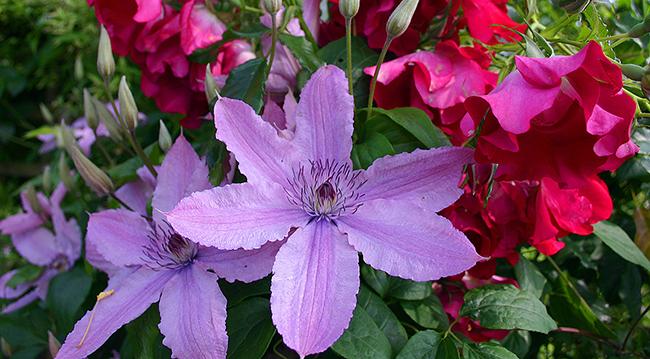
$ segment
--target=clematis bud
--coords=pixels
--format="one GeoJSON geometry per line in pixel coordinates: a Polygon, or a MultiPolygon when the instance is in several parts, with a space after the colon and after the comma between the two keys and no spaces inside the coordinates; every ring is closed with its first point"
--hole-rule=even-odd
{"type": "Polygon", "coordinates": [[[47,123],[52,123],[54,122],[54,118],[52,114],[49,110],[45,104],[41,103],[40,102],[39,107],[41,114],[47,123]]]}
{"type": "Polygon", "coordinates": [[[92,189],[99,195],[107,195],[113,192],[114,186],[112,181],[109,176],[84,155],[74,140],[69,128],[62,126],[61,131],[64,144],[66,151],[73,161],[75,167],[88,186],[92,189]]]}
{"type": "Polygon", "coordinates": [[[646,67],[645,71],[642,77],[641,78],[641,87],[646,97],[646,98],[650,99],[650,66],[646,67]]]}
{"type": "Polygon", "coordinates": [[[282,6],[282,0],[264,0],[263,2],[263,6],[264,8],[269,14],[274,15],[278,13],[282,6]]]}
{"type": "Polygon", "coordinates": [[[389,39],[395,38],[401,36],[407,29],[411,21],[418,4],[420,0],[402,0],[392,13],[389,18],[386,25],[386,29],[389,39]]]}
{"type": "Polygon", "coordinates": [[[130,89],[129,88],[125,76],[122,76],[119,86],[118,95],[120,106],[120,110],[121,114],[126,126],[129,131],[133,131],[137,127],[138,121],[138,109],[130,89]]]}
{"type": "Polygon", "coordinates": [[[170,149],[172,145],[172,141],[171,136],[167,128],[162,120],[160,120],[159,123],[159,130],[158,143],[160,148],[165,152],[166,152],[170,149]]]}
{"type": "Polygon", "coordinates": [[[51,189],[51,180],[52,182],[51,173],[51,167],[48,165],[46,165],[43,170],[42,183],[43,188],[46,193],[49,193],[51,189]]]}
{"type": "Polygon", "coordinates": [[[642,23],[640,23],[632,27],[628,33],[628,36],[632,38],[638,38],[650,32],[650,16],[647,16],[642,23]]]}
{"type": "Polygon", "coordinates": [[[56,357],[61,346],[61,345],[57,338],[48,330],[48,349],[50,354],[52,358],[56,357]]]}
{"type": "Polygon", "coordinates": [[[75,184],[73,177],[71,175],[71,171],[69,167],[66,162],[65,155],[62,153],[59,159],[59,176],[61,180],[64,184],[67,189],[71,190],[74,188],[75,184]]]}
{"type": "Polygon", "coordinates": [[[26,197],[29,204],[33,211],[37,213],[41,213],[42,209],[38,200],[35,189],[32,185],[29,185],[26,190],[25,193],[25,197],[26,197]]]}
{"type": "Polygon", "coordinates": [[[100,101],[95,98],[90,98],[96,111],[98,119],[104,124],[111,138],[116,141],[120,141],[123,140],[123,129],[117,120],[106,108],[100,101]]]}
{"type": "Polygon", "coordinates": [[[82,59],[80,55],[78,55],[75,60],[74,67],[74,73],[75,79],[79,80],[83,80],[84,74],[83,64],[82,59]]]}
{"type": "Polygon", "coordinates": [[[204,89],[208,103],[211,103],[214,98],[219,95],[218,91],[218,87],[210,69],[210,64],[206,65],[206,70],[204,84],[204,89]]]}
{"type": "Polygon", "coordinates": [[[12,350],[11,345],[2,337],[0,337],[0,350],[4,357],[11,358],[13,353],[12,350]]]}
{"type": "Polygon", "coordinates": [[[621,69],[623,74],[627,77],[632,80],[638,81],[642,81],[641,80],[646,70],[642,67],[634,64],[620,64],[621,69]]]}
{"type": "Polygon", "coordinates": [[[360,5],[360,0],[340,0],[339,3],[339,10],[342,15],[347,19],[350,19],[354,17],[357,13],[359,9],[360,5]]]}
{"type": "Polygon", "coordinates": [[[85,87],[83,90],[83,93],[84,115],[90,128],[96,131],[98,124],[98,119],[97,112],[93,104],[93,97],[85,87]]]}
{"type": "Polygon", "coordinates": [[[98,48],[97,63],[98,72],[103,79],[106,80],[110,79],[113,75],[115,70],[115,64],[112,52],[111,42],[108,34],[104,26],[100,26],[100,35],[98,48]]]}
{"type": "Polygon", "coordinates": [[[582,12],[591,2],[591,0],[557,0],[557,5],[562,8],[570,14],[577,14],[582,12]]]}

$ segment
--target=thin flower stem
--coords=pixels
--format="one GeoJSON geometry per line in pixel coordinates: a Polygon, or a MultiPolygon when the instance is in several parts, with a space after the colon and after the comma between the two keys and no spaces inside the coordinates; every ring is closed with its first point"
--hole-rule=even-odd
{"type": "Polygon", "coordinates": [[[646,307],[646,308],[641,314],[635,321],[632,325],[627,333],[621,346],[622,351],[623,349],[624,351],[627,344],[627,343],[630,338],[632,333],[637,326],[645,315],[649,312],[650,308],[650,305],[646,307]]]}
{"type": "Polygon", "coordinates": [[[368,110],[367,118],[370,118],[372,111],[373,102],[376,85],[380,69],[391,43],[393,38],[389,36],[386,40],[379,57],[373,77],[371,83],[367,106],[368,110]]]}
{"type": "Polygon", "coordinates": [[[269,73],[272,66],[274,60],[276,48],[276,45],[278,34],[276,22],[276,14],[271,14],[272,34],[272,40],[271,47],[269,55],[269,60],[268,65],[269,73]]]}
{"type": "Polygon", "coordinates": [[[110,193],[110,197],[114,199],[116,201],[122,206],[128,210],[134,212],[135,212],[132,208],[116,196],[114,192],[112,193],[110,193]]]}
{"type": "Polygon", "coordinates": [[[352,17],[345,19],[346,25],[345,23],[346,29],[346,39],[347,61],[347,70],[348,86],[350,95],[353,95],[352,71],[352,45],[351,47],[352,17]]]}
{"type": "MultiPolygon", "coordinates": [[[[114,97],[113,97],[109,87],[108,80],[104,80],[103,85],[104,83],[104,89],[109,99],[109,101],[113,110],[118,123],[122,129],[126,128],[115,103],[114,97]]],[[[132,153],[130,154],[135,154],[129,148],[119,141],[116,141],[114,138],[113,141],[126,150],[126,151],[132,153]]]]}
{"type": "Polygon", "coordinates": [[[586,337],[608,345],[614,347],[618,346],[614,342],[608,339],[580,329],[569,327],[559,327],[553,331],[556,331],[554,332],[569,333],[574,334],[586,337]]]}
{"type": "Polygon", "coordinates": [[[609,36],[595,39],[597,41],[607,41],[611,40],[628,39],[629,37],[628,33],[625,33],[621,34],[613,35],[609,36]]]}
{"type": "Polygon", "coordinates": [[[316,44],[316,41],[311,31],[307,25],[304,19],[304,17],[302,13],[300,13],[300,16],[298,16],[299,23],[301,27],[301,28],[305,34],[306,39],[309,41],[313,44],[316,44]]]}
{"type": "Polygon", "coordinates": [[[568,39],[556,38],[552,39],[549,39],[547,40],[556,43],[562,43],[576,46],[581,47],[584,45],[582,42],[568,39]]]}
{"type": "Polygon", "coordinates": [[[140,157],[147,168],[151,174],[155,177],[157,177],[157,172],[154,167],[150,159],[146,154],[143,149],[140,145],[135,136],[134,132],[130,131],[127,136],[128,140],[138,156],[140,157]]]}
{"type": "Polygon", "coordinates": [[[258,8],[253,7],[246,5],[245,4],[242,8],[243,10],[253,12],[259,14],[263,14],[266,13],[262,10],[258,8]]]}
{"type": "Polygon", "coordinates": [[[102,155],[112,168],[115,164],[114,160],[110,157],[110,156],[102,144],[98,141],[96,141],[97,146],[102,154],[102,155]]]}

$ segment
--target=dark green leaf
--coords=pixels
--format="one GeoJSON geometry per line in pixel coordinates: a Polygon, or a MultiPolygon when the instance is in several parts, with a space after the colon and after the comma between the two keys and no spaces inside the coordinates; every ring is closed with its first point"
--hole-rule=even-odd
{"type": "Polygon", "coordinates": [[[480,322],[481,326],[492,329],[522,329],[546,333],[558,327],[546,311],[544,304],[530,292],[519,289],[512,285],[488,285],[470,290],[465,294],[464,303],[460,312],[460,316],[468,316],[480,322]]]}
{"type": "Polygon", "coordinates": [[[222,90],[222,96],[241,100],[249,104],[258,113],[263,105],[263,100],[264,88],[267,76],[267,63],[265,58],[257,58],[248,61],[238,66],[231,71],[222,90]]]}
{"type": "Polygon", "coordinates": [[[233,283],[228,282],[224,280],[219,280],[219,285],[221,290],[228,301],[228,306],[230,307],[234,306],[251,297],[270,295],[270,275],[264,278],[250,283],[245,283],[237,281],[233,283]]]}
{"type": "Polygon", "coordinates": [[[519,261],[515,267],[515,275],[521,289],[529,291],[537,298],[541,298],[546,282],[546,278],[542,275],[534,264],[522,256],[521,255],[519,261]]]}
{"type": "Polygon", "coordinates": [[[419,109],[410,107],[404,108],[397,108],[389,110],[377,109],[372,110],[385,115],[406,130],[416,138],[424,145],[429,148],[435,148],[445,146],[450,146],[449,140],[431,121],[431,120],[425,112],[419,109]]]}
{"type": "Polygon", "coordinates": [[[613,223],[607,221],[603,221],[594,225],[594,234],[598,237],[615,252],[628,261],[643,267],[650,272],[650,262],[636,245],[620,227],[613,223]]]}
{"type": "Polygon", "coordinates": [[[390,342],[363,307],[357,306],[354,311],[353,317],[348,328],[338,340],[333,344],[332,349],[338,354],[348,359],[389,359],[393,356],[390,342]]]}
{"type": "Polygon", "coordinates": [[[517,330],[518,331],[513,331],[502,341],[502,345],[507,349],[515,354],[520,358],[524,358],[528,352],[530,348],[531,344],[531,337],[529,332],[517,330]]]}
{"type": "Polygon", "coordinates": [[[158,327],[160,320],[158,305],[154,304],[148,309],[138,318],[125,326],[127,334],[121,349],[121,357],[139,359],[171,357],[171,352],[167,347],[162,345],[163,338],[158,327]]]}
{"type": "Polygon", "coordinates": [[[44,269],[45,268],[28,264],[17,270],[10,280],[5,284],[9,287],[14,288],[19,285],[24,283],[33,281],[40,277],[44,269]]]}
{"type": "Polygon", "coordinates": [[[376,270],[371,267],[367,265],[362,265],[361,270],[361,276],[365,283],[369,286],[382,298],[386,296],[390,290],[391,278],[389,275],[382,271],[376,270]]]}
{"type": "Polygon", "coordinates": [[[394,277],[391,279],[390,296],[403,300],[421,300],[433,295],[432,282],[417,282],[394,277]]]}
{"type": "Polygon", "coordinates": [[[386,137],[378,133],[374,133],[363,143],[354,144],[351,155],[355,168],[361,168],[366,169],[371,165],[373,161],[384,156],[394,154],[396,154],[391,144],[386,137]]]}
{"type": "Polygon", "coordinates": [[[437,353],[435,358],[442,359],[456,359],[460,358],[460,354],[454,342],[453,337],[449,336],[442,339],[439,345],[437,353]]]}
{"type": "Polygon", "coordinates": [[[305,37],[301,36],[299,37],[286,34],[280,34],[279,39],[294,55],[305,69],[312,73],[325,64],[316,54],[312,45],[305,37]]]}
{"type": "MultiPolygon", "coordinates": [[[[363,69],[366,67],[375,65],[379,55],[374,51],[368,48],[367,43],[364,39],[357,37],[353,37],[351,42],[352,48],[352,77],[355,82],[363,75],[363,69]]],[[[338,40],[331,42],[318,51],[318,57],[329,64],[333,64],[344,70],[345,70],[347,62],[347,56],[345,38],[342,38],[338,40]]]]}
{"type": "Polygon", "coordinates": [[[228,351],[227,358],[232,359],[258,359],[262,357],[268,348],[275,333],[275,329],[271,319],[270,304],[268,299],[258,297],[254,297],[246,300],[235,306],[228,309],[228,313],[226,325],[229,336],[228,351]]]}
{"type": "Polygon", "coordinates": [[[447,315],[445,312],[439,299],[436,295],[432,295],[424,299],[417,301],[402,301],[400,303],[406,314],[414,321],[425,328],[442,330],[447,328],[449,324],[447,315]]]}
{"type": "Polygon", "coordinates": [[[503,347],[494,343],[489,342],[480,344],[470,343],[464,343],[463,348],[463,358],[466,359],[518,359],[516,355],[503,347]]]}
{"type": "Polygon", "coordinates": [[[438,356],[438,351],[441,339],[441,335],[434,331],[430,330],[426,330],[417,333],[410,338],[406,345],[395,359],[434,359],[438,356]]]}
{"type": "Polygon", "coordinates": [[[79,317],[81,307],[89,293],[93,279],[82,269],[77,267],[69,271],[60,274],[53,278],[49,285],[46,300],[47,306],[53,314],[58,330],[62,332],[67,332],[71,330],[73,325],[79,317]]]}
{"type": "Polygon", "coordinates": [[[358,305],[364,308],[368,314],[373,320],[379,329],[384,333],[391,345],[393,353],[399,352],[409,339],[404,328],[398,319],[384,302],[375,294],[362,284],[358,296],[358,305]]]}

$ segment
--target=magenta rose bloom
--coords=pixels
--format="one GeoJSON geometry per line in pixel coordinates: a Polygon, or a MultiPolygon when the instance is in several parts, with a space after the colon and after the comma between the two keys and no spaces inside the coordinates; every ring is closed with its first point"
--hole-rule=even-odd
{"type": "Polygon", "coordinates": [[[466,25],[471,36],[486,44],[495,44],[501,42],[517,42],[521,40],[521,37],[510,29],[525,33],[527,25],[518,23],[510,18],[508,14],[507,5],[508,0],[460,0],[463,13],[461,24],[466,25]]]}
{"type": "MultiPolygon", "coordinates": [[[[464,133],[462,128],[472,129],[473,124],[469,118],[465,119],[468,123],[463,126],[461,122],[466,113],[464,103],[469,96],[486,94],[496,86],[498,75],[487,70],[491,62],[490,57],[479,47],[459,47],[455,42],[448,40],[438,44],[434,52],[422,51],[403,56],[383,64],[380,70],[375,96],[375,100],[378,106],[386,109],[410,106],[417,107],[427,112],[437,126],[450,136],[453,142],[458,144],[467,139],[469,133],[464,133]]],[[[375,70],[375,66],[364,69],[365,73],[372,76],[375,70]]]]}

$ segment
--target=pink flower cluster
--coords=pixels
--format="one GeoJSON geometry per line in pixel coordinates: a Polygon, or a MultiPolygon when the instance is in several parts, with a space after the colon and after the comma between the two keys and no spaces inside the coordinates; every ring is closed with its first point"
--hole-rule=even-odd
{"type": "MultiPolygon", "coordinates": [[[[129,0],[121,1],[99,0],[88,0],[89,5],[93,5],[98,21],[105,26],[110,36],[114,52],[119,55],[127,56],[142,69],[141,87],[144,94],[154,99],[161,111],[184,114],[183,125],[189,127],[197,127],[200,123],[199,119],[209,112],[203,88],[203,84],[206,68],[205,64],[194,63],[187,57],[196,50],[207,47],[221,40],[227,26],[205,7],[204,2],[195,0],[183,1],[180,12],[159,0],[129,0]]],[[[210,69],[218,82],[224,83],[226,75],[235,67],[255,57],[249,44],[239,39],[222,45],[210,69]]]]}

